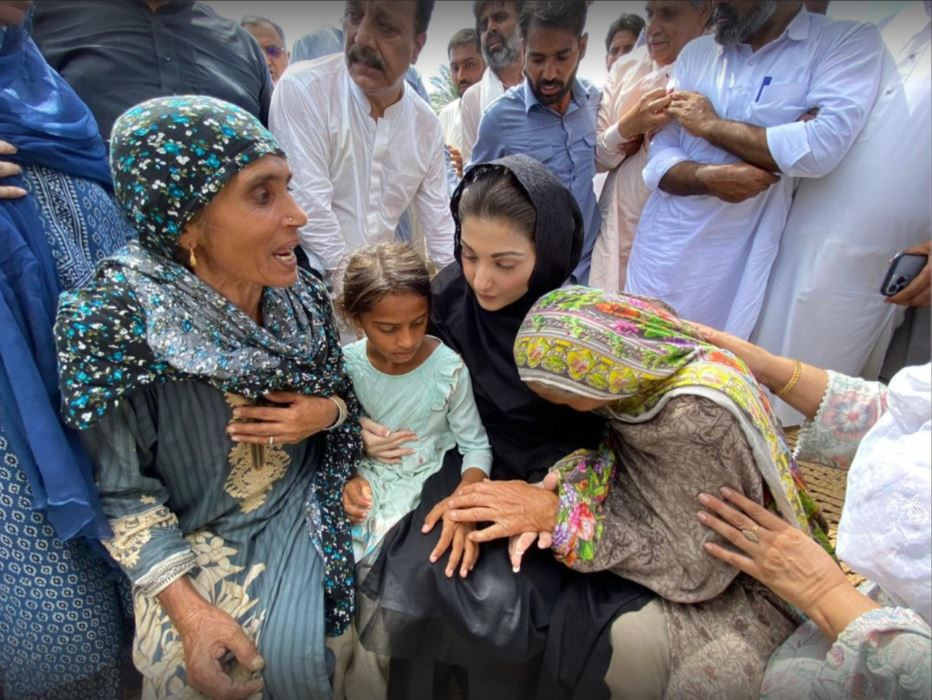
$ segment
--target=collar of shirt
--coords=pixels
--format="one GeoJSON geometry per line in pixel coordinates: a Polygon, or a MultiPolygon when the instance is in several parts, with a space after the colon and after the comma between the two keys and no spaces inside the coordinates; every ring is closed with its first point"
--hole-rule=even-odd
{"type": "MultiPolygon", "coordinates": [[[[575,78],[571,87],[572,98],[571,102],[578,108],[584,107],[591,93],[591,89],[582,83],[578,78],[575,78]]],[[[538,105],[541,109],[545,109],[555,113],[555,111],[545,105],[541,104],[531,88],[530,80],[526,77],[522,86],[526,114],[529,113],[534,106],[538,105]]],[[[575,110],[567,110],[567,114],[575,110]]]]}
{"type": "Polygon", "coordinates": [[[725,52],[728,48],[732,48],[741,56],[747,60],[753,56],[777,46],[786,40],[803,41],[809,37],[810,29],[810,16],[804,4],[779,37],[763,46],[756,52],[752,51],[750,45],[745,43],[740,43],[730,47],[719,45],[720,54],[725,52]]]}
{"type": "MultiPolygon", "coordinates": [[[[344,79],[348,85],[350,92],[357,101],[364,109],[367,115],[375,121],[378,121],[371,117],[372,107],[365,93],[355,82],[351,76],[344,60],[343,65],[343,71],[344,79]]],[[[406,81],[403,81],[403,89],[401,98],[396,102],[385,109],[381,119],[391,119],[397,114],[401,112],[409,89],[406,81]]]]}

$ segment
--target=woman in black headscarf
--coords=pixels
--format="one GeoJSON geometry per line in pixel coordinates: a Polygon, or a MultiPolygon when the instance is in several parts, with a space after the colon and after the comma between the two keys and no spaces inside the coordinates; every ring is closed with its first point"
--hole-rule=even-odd
{"type": "MultiPolygon", "coordinates": [[[[560,286],[568,277],[581,253],[583,222],[573,195],[543,166],[526,156],[512,156],[471,168],[454,195],[451,206],[456,226],[455,261],[434,279],[430,320],[433,334],[461,354],[470,372],[477,405],[493,450],[492,478],[539,481],[553,463],[581,446],[597,444],[605,427],[602,419],[541,400],[520,381],[511,351],[522,319],[539,296],[560,286]]],[[[420,505],[390,532],[370,575],[361,583],[357,621],[364,646],[393,657],[388,685],[390,697],[447,697],[445,674],[456,672],[469,697],[520,698],[534,695],[552,607],[569,577],[548,556],[530,555],[519,574],[513,573],[505,544],[484,546],[474,570],[451,569],[445,556],[437,557],[456,525],[443,520],[443,527],[430,527],[443,519],[445,499],[461,487],[459,454],[451,450],[441,471],[425,483],[420,505]]],[[[376,425],[368,434],[368,449],[392,457],[403,446],[376,425]]],[[[640,589],[631,585],[632,599],[640,595],[640,589]]]]}

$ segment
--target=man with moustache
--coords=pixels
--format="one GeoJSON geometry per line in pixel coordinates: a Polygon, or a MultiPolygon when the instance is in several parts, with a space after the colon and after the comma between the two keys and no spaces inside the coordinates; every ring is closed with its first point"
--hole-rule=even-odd
{"type": "Polygon", "coordinates": [[[808,13],[801,1],[734,0],[715,3],[714,36],[703,36],[689,43],[678,56],[670,81],[675,90],[666,112],[674,119],[653,138],[644,175],[645,184],[653,191],[642,213],[629,260],[626,292],[663,299],[682,315],[747,339],[754,329],[790,207],[795,178],[819,178],[833,171],[857,138],[877,97],[881,74],[883,47],[877,27],[808,13]]]}
{"type": "Polygon", "coordinates": [[[464,92],[480,80],[485,69],[485,63],[482,57],[477,32],[472,28],[464,28],[455,33],[448,44],[448,55],[451,78],[459,97],[444,107],[438,115],[442,126],[445,142],[457,171],[458,177],[462,177],[463,162],[461,153],[462,147],[461,104],[464,92]]]}
{"type": "Polygon", "coordinates": [[[521,83],[523,79],[524,57],[520,44],[518,25],[524,0],[476,0],[473,5],[482,54],[487,66],[480,82],[466,91],[463,95],[461,104],[462,142],[461,152],[464,163],[471,161],[472,151],[478,137],[479,125],[483,114],[489,105],[504,94],[506,90],[521,83]]]}
{"type": "Polygon", "coordinates": [[[347,0],[343,24],[344,52],[292,65],[277,84],[270,112],[270,127],[288,155],[293,174],[293,195],[307,214],[308,224],[300,231],[301,245],[314,268],[323,272],[335,295],[341,292],[343,264],[348,255],[360,247],[393,240],[402,215],[410,205],[423,232],[430,261],[439,268],[453,261],[453,233],[440,122],[429,106],[405,84],[405,74],[424,46],[434,0],[347,0]]]}
{"type": "Polygon", "coordinates": [[[585,227],[585,236],[582,255],[571,277],[574,282],[584,284],[588,281],[592,249],[600,227],[601,219],[594,190],[596,127],[600,91],[588,82],[576,76],[579,64],[585,55],[588,36],[584,32],[587,7],[576,0],[528,0],[524,5],[520,19],[520,29],[525,51],[524,61],[526,78],[489,107],[482,118],[478,138],[471,159],[472,163],[490,161],[507,155],[524,154],[533,157],[549,168],[574,195],[581,211],[585,227]]]}

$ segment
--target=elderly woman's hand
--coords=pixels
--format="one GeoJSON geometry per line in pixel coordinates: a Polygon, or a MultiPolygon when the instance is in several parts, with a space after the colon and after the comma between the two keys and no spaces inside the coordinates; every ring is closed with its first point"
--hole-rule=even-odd
{"type": "MultiPolygon", "coordinates": [[[[449,517],[449,505],[453,497],[438,502],[426,516],[422,529],[423,534],[429,533],[440,519],[443,523],[440,538],[429,556],[429,562],[434,563],[450,548],[450,555],[444,572],[447,577],[451,579],[459,565],[459,575],[464,579],[474,567],[479,555],[478,544],[471,540],[470,536],[476,526],[472,523],[455,523],[449,517]]],[[[453,496],[462,493],[472,484],[478,483],[485,478],[485,473],[476,468],[467,468],[463,474],[461,482],[455,490],[453,496]]]]}
{"type": "Polygon", "coordinates": [[[333,425],[338,416],[338,408],[334,402],[326,398],[279,391],[267,393],[264,398],[282,406],[243,406],[235,408],[233,412],[233,420],[228,424],[227,431],[232,441],[256,444],[296,444],[333,425]]]}
{"type": "Polygon", "coordinates": [[[449,499],[447,517],[455,522],[466,523],[488,522],[493,524],[470,534],[469,539],[478,543],[534,532],[552,532],[555,527],[559,504],[556,493],[519,480],[505,481],[494,481],[486,480],[467,487],[449,499]]]}
{"type": "Polygon", "coordinates": [[[836,563],[816,541],[769,511],[733,490],[723,486],[721,493],[727,503],[709,494],[700,494],[699,502],[711,512],[699,511],[698,519],[719,534],[739,551],[734,551],[709,541],[704,546],[709,554],[752,576],[805,613],[818,624],[829,639],[833,640],[854,619],[864,612],[879,606],[852,586],[836,563]]]}
{"type": "Polygon", "coordinates": [[[414,453],[413,448],[401,447],[406,443],[419,440],[417,436],[413,431],[404,429],[393,431],[366,417],[360,417],[360,423],[362,430],[362,437],[366,452],[369,457],[378,461],[389,464],[400,463],[403,457],[414,453]]]}
{"type": "Polygon", "coordinates": [[[159,594],[159,598],[182,640],[188,684],[211,698],[222,700],[243,700],[263,691],[263,681],[251,675],[264,669],[265,663],[255,645],[231,616],[209,603],[198,593],[187,576],[177,580],[159,594]],[[224,669],[232,662],[231,655],[243,669],[224,669]]]}

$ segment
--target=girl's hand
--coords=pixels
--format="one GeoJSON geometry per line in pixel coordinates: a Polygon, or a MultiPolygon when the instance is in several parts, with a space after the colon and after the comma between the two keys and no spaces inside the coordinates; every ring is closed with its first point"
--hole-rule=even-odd
{"type": "Polygon", "coordinates": [[[351,523],[356,524],[364,522],[367,517],[372,506],[372,495],[370,483],[361,476],[355,476],[347,482],[342,494],[342,501],[344,509],[351,523]]]}
{"type": "Polygon", "coordinates": [[[296,444],[331,426],[337,419],[339,412],[335,403],[327,398],[305,395],[289,392],[268,392],[264,398],[281,406],[240,406],[233,410],[233,420],[226,427],[232,441],[256,444],[296,444]]]}
{"type": "Polygon", "coordinates": [[[384,463],[391,464],[400,463],[403,457],[414,453],[414,449],[401,446],[406,443],[418,440],[418,436],[413,432],[405,429],[395,431],[391,431],[387,428],[366,417],[360,417],[360,423],[362,430],[362,437],[367,455],[371,458],[384,463]]]}
{"type": "Polygon", "coordinates": [[[832,641],[858,615],[878,606],[855,589],[828,553],[809,536],[736,491],[723,487],[720,492],[726,502],[708,494],[699,494],[699,502],[711,512],[698,512],[698,519],[733,545],[738,552],[708,541],[703,546],[709,554],[752,576],[812,618],[832,641]]]}
{"type": "MultiPolygon", "coordinates": [[[[430,532],[438,520],[443,520],[441,535],[436,545],[429,556],[429,562],[434,563],[453,545],[445,571],[446,577],[452,577],[458,565],[460,576],[465,578],[474,567],[479,555],[478,543],[471,540],[469,536],[476,526],[472,523],[455,523],[448,516],[449,504],[451,499],[447,498],[436,504],[427,515],[421,532],[425,534],[430,532]]],[[[461,481],[452,496],[461,493],[463,489],[486,478],[485,473],[475,468],[469,468],[464,473],[461,481]]]]}

